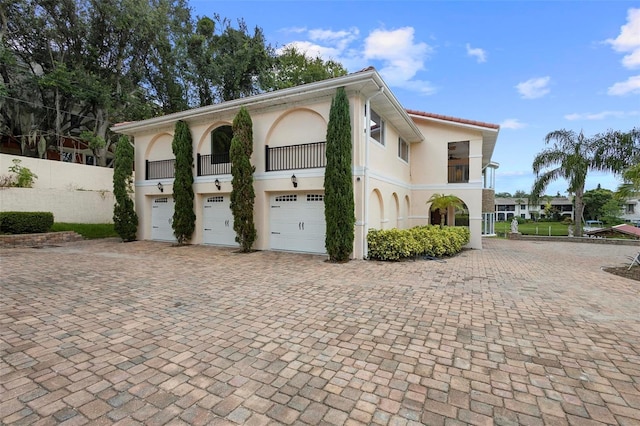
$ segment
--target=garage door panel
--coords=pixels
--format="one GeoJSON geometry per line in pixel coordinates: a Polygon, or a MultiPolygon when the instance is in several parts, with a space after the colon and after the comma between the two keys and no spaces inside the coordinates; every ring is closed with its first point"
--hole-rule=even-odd
{"type": "Polygon", "coordinates": [[[172,226],[175,203],[173,197],[157,197],[152,200],[152,226],[151,239],[161,241],[176,241],[172,226]]]}
{"type": "Polygon", "coordinates": [[[230,207],[230,198],[228,194],[223,195],[205,196],[203,201],[203,243],[208,244],[232,246],[237,246],[235,239],[236,235],[233,229],[233,216],[230,207]]]}
{"type": "Polygon", "coordinates": [[[288,194],[272,196],[270,205],[271,249],[317,253],[325,253],[325,236],[324,199],[323,194],[288,194]]]}

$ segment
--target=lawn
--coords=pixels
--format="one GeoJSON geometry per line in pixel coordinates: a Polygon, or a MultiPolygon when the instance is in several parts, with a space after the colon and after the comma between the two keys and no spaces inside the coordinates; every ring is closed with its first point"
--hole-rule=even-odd
{"type": "Polygon", "coordinates": [[[54,223],[51,229],[52,232],[69,231],[74,231],[87,239],[93,239],[114,237],[118,237],[117,233],[115,232],[113,224],[89,224],[67,223],[54,223]]]}
{"type": "MultiPolygon", "coordinates": [[[[560,222],[531,222],[527,223],[519,224],[518,229],[519,232],[524,235],[563,236],[568,236],[568,225],[560,222]]],[[[496,222],[495,227],[496,233],[499,235],[503,235],[511,232],[511,221],[503,221],[501,222],[496,222]]]]}

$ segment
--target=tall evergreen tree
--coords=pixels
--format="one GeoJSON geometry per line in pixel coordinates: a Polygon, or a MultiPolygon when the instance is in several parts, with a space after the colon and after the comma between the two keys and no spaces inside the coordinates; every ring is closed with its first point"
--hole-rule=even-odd
{"type": "Polygon", "coordinates": [[[326,139],[326,156],[327,160],[324,183],[325,191],[325,209],[326,231],[325,247],[331,261],[347,261],[353,252],[355,216],[355,207],[352,174],[352,141],[349,104],[345,89],[342,87],[337,89],[336,95],[332,101],[326,139]]]}
{"type": "Polygon", "coordinates": [[[252,120],[247,110],[242,106],[233,121],[233,136],[229,153],[232,166],[231,170],[232,176],[231,208],[234,219],[234,230],[236,234],[236,240],[239,244],[242,252],[250,252],[257,235],[254,220],[254,209],[255,193],[253,185],[253,175],[255,168],[250,161],[253,150],[253,143],[252,120]]]}
{"type": "Polygon", "coordinates": [[[131,196],[133,179],[132,178],[134,155],[134,150],[126,136],[121,136],[116,146],[113,177],[113,191],[115,199],[113,218],[115,232],[126,242],[135,240],[137,231],[138,219],[131,196]]]}
{"type": "Polygon", "coordinates": [[[175,133],[172,143],[172,147],[175,158],[175,175],[173,187],[173,195],[175,202],[175,208],[172,225],[178,244],[183,244],[190,239],[195,229],[195,224],[196,216],[194,211],[193,170],[193,155],[192,138],[190,130],[187,123],[183,121],[178,121],[175,126],[175,133]]]}

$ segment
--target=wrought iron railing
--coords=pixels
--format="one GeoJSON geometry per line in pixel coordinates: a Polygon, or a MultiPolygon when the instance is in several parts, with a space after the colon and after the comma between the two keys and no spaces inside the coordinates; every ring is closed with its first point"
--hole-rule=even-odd
{"type": "Polygon", "coordinates": [[[145,168],[145,172],[146,180],[154,179],[169,178],[173,178],[175,175],[175,159],[166,160],[152,161],[146,160],[145,168]]]}
{"type": "Polygon", "coordinates": [[[448,165],[448,183],[467,183],[469,180],[469,165],[448,165]]]}
{"type": "Polygon", "coordinates": [[[326,166],[326,142],[317,142],[313,143],[292,145],[277,147],[265,147],[266,160],[265,171],[275,171],[299,169],[322,168],[326,166]]]}
{"type": "Polygon", "coordinates": [[[231,174],[231,165],[229,153],[222,154],[217,154],[203,155],[197,154],[197,176],[204,176],[228,174],[231,174]]]}

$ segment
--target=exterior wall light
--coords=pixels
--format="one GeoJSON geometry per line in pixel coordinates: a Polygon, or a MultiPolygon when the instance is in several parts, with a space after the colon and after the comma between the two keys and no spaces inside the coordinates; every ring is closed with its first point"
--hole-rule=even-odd
{"type": "Polygon", "coordinates": [[[297,188],[298,184],[297,178],[294,173],[291,177],[291,181],[293,185],[294,188],[297,188]]]}
{"type": "Polygon", "coordinates": [[[217,179],[215,179],[214,183],[217,189],[220,190],[221,190],[221,184],[219,180],[217,179]]]}
{"type": "Polygon", "coordinates": [[[163,185],[160,181],[157,185],[157,189],[158,188],[160,192],[163,192],[164,188],[163,189],[163,185]]]}

